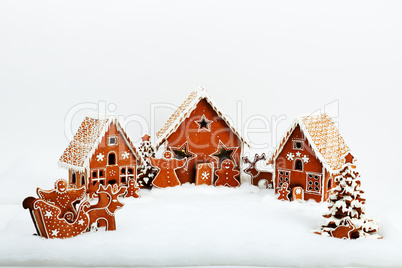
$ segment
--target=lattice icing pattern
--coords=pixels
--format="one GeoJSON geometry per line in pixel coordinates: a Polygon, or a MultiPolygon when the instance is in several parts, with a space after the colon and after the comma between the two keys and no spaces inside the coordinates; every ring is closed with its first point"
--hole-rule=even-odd
{"type": "Polygon", "coordinates": [[[315,115],[311,116],[301,117],[301,120],[304,126],[311,138],[315,146],[326,162],[333,170],[337,170],[341,168],[344,163],[344,155],[350,151],[344,140],[340,134],[334,122],[326,113],[322,115],[315,115]]]}
{"type": "Polygon", "coordinates": [[[86,117],[84,121],[83,121],[73,139],[60,158],[60,162],[73,166],[78,167],[83,167],[86,160],[90,155],[91,151],[95,146],[102,134],[105,130],[109,123],[109,119],[97,119],[86,117]]]}

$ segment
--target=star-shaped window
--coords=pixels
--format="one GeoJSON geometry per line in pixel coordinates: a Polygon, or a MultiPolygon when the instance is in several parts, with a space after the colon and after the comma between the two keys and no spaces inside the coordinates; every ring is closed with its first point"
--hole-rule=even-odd
{"type": "Polygon", "coordinates": [[[187,146],[183,146],[182,148],[178,149],[173,149],[173,153],[175,154],[175,158],[180,160],[185,158],[189,158],[193,156],[193,154],[189,153],[187,149],[187,146]]]}
{"type": "Polygon", "coordinates": [[[195,121],[195,122],[198,126],[198,131],[210,131],[210,126],[213,121],[212,120],[208,120],[205,116],[206,115],[202,115],[201,119],[199,121],[195,121]]]}
{"type": "Polygon", "coordinates": [[[186,142],[181,145],[181,146],[173,148],[173,146],[171,149],[173,152],[175,158],[181,160],[181,159],[185,159],[187,160],[185,166],[184,164],[184,168],[187,172],[188,168],[188,165],[189,161],[190,161],[196,157],[196,156],[197,155],[190,151],[187,140],[186,142]]]}
{"type": "Polygon", "coordinates": [[[210,156],[214,157],[219,160],[218,162],[219,166],[224,160],[229,159],[233,161],[236,166],[236,162],[233,156],[236,152],[238,148],[236,147],[226,147],[220,140],[219,145],[217,151],[216,151],[212,154],[210,156]]]}

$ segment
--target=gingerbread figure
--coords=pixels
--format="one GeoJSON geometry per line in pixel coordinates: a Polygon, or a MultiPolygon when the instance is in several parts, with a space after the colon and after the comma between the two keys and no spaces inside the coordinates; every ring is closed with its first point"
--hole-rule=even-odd
{"type": "Polygon", "coordinates": [[[127,192],[125,196],[123,197],[131,197],[138,198],[141,196],[138,193],[138,192],[140,189],[137,183],[136,179],[129,179],[128,184],[127,192]]]}
{"type": "Polygon", "coordinates": [[[218,178],[215,182],[215,186],[221,186],[238,187],[240,184],[238,180],[236,178],[240,173],[238,170],[234,169],[234,163],[231,159],[227,159],[223,161],[221,165],[221,169],[220,169],[215,172],[218,178]]]}
{"type": "Polygon", "coordinates": [[[85,197],[86,191],[84,186],[78,189],[68,188],[68,183],[64,179],[60,179],[55,182],[55,189],[51,190],[43,190],[37,187],[37,195],[42,199],[60,208],[61,213],[58,216],[66,218],[69,222],[73,222],[77,214],[75,207],[76,204],[85,197]]]}
{"type": "Polygon", "coordinates": [[[181,167],[183,167],[186,162],[186,159],[181,159],[181,160],[173,158],[173,154],[169,151],[164,151],[163,158],[159,159],[154,158],[150,157],[151,164],[159,169],[159,171],[152,183],[155,187],[161,188],[178,186],[181,185],[176,173],[175,170],[181,167]]]}
{"type": "Polygon", "coordinates": [[[286,201],[290,201],[289,197],[290,189],[289,191],[289,186],[287,182],[284,182],[280,190],[278,190],[279,196],[278,195],[278,200],[286,201]]]}

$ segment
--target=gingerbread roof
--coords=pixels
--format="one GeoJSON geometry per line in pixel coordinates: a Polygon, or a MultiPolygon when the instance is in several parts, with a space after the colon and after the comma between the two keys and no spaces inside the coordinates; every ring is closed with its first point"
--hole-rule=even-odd
{"type": "Polygon", "coordinates": [[[272,156],[270,162],[275,159],[279,154],[295,128],[299,125],[301,130],[304,134],[317,157],[322,163],[327,170],[331,173],[334,173],[340,169],[345,162],[344,155],[350,151],[334,122],[326,113],[319,115],[299,116],[289,129],[272,156]]]}
{"type": "Polygon", "coordinates": [[[80,126],[69,145],[65,150],[58,163],[60,167],[71,169],[82,172],[89,166],[89,162],[94,152],[109,128],[111,123],[115,123],[117,129],[123,137],[127,145],[139,162],[141,162],[141,159],[135,147],[116,118],[112,117],[102,118],[98,118],[86,117],[80,126]]]}
{"type": "Polygon", "coordinates": [[[249,144],[245,141],[242,137],[239,132],[222,112],[215,104],[215,103],[204,89],[203,89],[192,92],[186,99],[170,117],[163,127],[155,134],[157,139],[156,144],[157,149],[172,133],[174,133],[183,121],[190,116],[191,112],[195,109],[197,105],[201,100],[205,99],[211,106],[218,115],[218,116],[222,118],[228,126],[241,141],[247,145],[249,144]]]}

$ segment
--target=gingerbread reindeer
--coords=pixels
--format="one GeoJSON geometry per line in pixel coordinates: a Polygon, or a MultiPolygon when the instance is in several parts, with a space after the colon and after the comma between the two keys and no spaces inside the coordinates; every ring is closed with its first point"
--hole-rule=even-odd
{"type": "Polygon", "coordinates": [[[257,168],[257,162],[261,160],[266,160],[266,157],[264,153],[260,156],[257,154],[255,154],[254,159],[254,161],[251,161],[248,157],[244,157],[242,158],[244,163],[250,165],[243,171],[247,174],[251,176],[251,184],[257,186],[259,186],[259,182],[261,181],[265,183],[266,183],[265,187],[270,189],[273,188],[272,176],[271,172],[262,171],[257,168]]]}
{"type": "Polygon", "coordinates": [[[116,210],[124,206],[124,204],[118,200],[118,196],[122,196],[126,193],[127,187],[124,186],[113,190],[111,185],[109,185],[105,188],[102,184],[97,192],[97,194],[99,199],[98,203],[89,207],[86,211],[88,213],[90,221],[88,226],[91,227],[95,223],[98,225],[95,227],[106,227],[106,230],[109,231],[116,230],[115,213],[116,210]]]}

